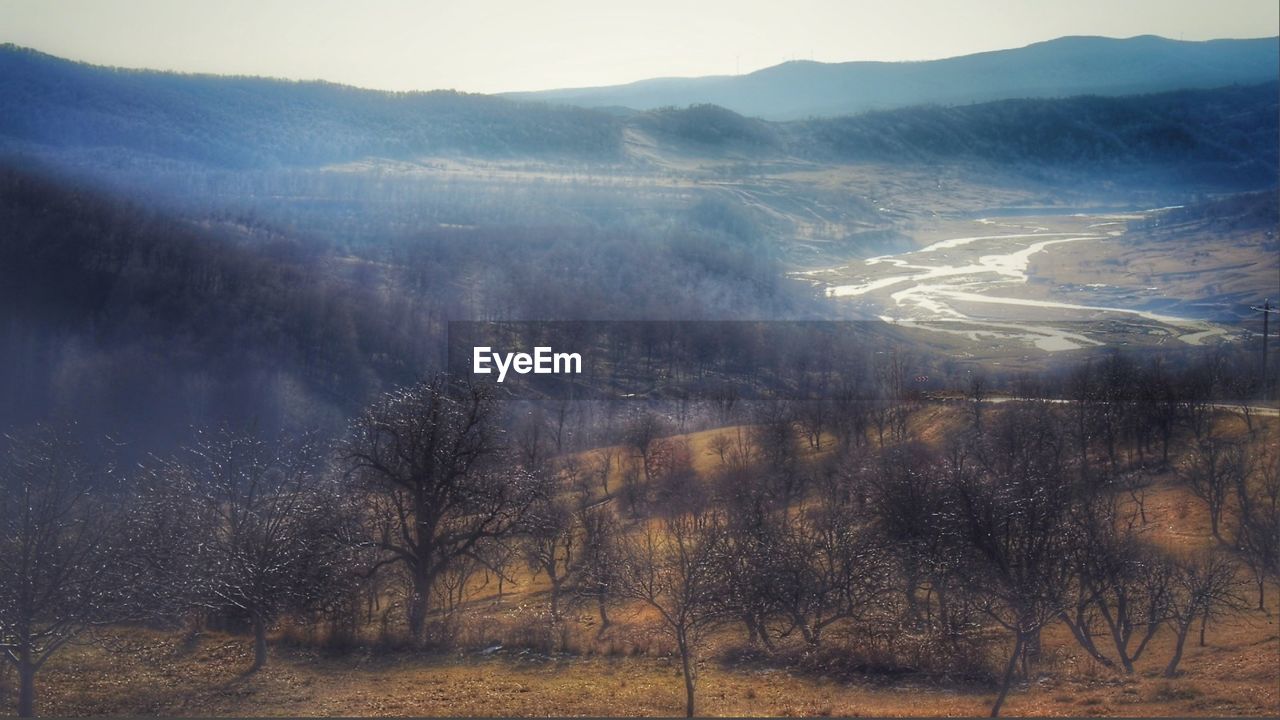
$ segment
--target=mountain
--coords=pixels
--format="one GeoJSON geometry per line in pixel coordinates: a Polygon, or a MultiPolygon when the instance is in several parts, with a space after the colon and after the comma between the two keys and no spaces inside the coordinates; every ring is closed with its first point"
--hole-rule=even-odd
{"type": "Polygon", "coordinates": [[[720,106],[706,104],[623,114],[452,92],[390,93],[322,83],[110,69],[72,62],[9,45],[0,50],[0,152],[106,170],[171,162],[207,168],[254,169],[321,166],[374,158],[415,161],[428,157],[519,158],[554,163],[653,163],[626,138],[643,139],[665,156],[732,162],[796,159],[814,162],[982,163],[1055,172],[1127,174],[1157,172],[1156,180],[1261,188],[1275,183],[1280,92],[1275,79],[1260,84],[1115,97],[1023,98],[952,106],[933,104],[835,117],[776,122],[748,117],[720,106]]]}
{"type": "Polygon", "coordinates": [[[617,86],[511,93],[505,97],[589,107],[624,107],[640,110],[696,104],[715,104],[744,115],[775,120],[842,115],[928,103],[954,105],[1014,98],[1051,98],[1086,94],[1123,95],[1266,82],[1280,75],[1280,37],[1192,42],[1141,35],[1133,38],[1067,37],[1018,48],[923,62],[869,62],[825,63],[806,61],[789,62],[744,75],[653,79],[617,86]]]}

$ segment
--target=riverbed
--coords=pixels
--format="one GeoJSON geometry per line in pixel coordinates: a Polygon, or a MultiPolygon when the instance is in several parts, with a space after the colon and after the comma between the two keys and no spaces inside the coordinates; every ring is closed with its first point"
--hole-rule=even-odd
{"type": "Polygon", "coordinates": [[[1161,210],[1060,217],[1019,218],[1016,224],[1004,218],[982,217],[954,225],[955,230],[980,229],[984,234],[964,234],[933,240],[919,249],[896,254],[874,256],[843,265],[795,273],[819,286],[833,302],[846,303],[859,314],[875,316],[884,322],[966,337],[985,344],[1020,343],[1049,353],[1101,345],[1118,324],[1142,326],[1142,332],[1194,346],[1225,333],[1226,329],[1204,319],[1154,311],[1160,304],[1159,288],[1073,287],[1072,301],[1060,299],[1062,288],[1036,278],[1028,271],[1033,259],[1051,263],[1054,248],[1068,244],[1093,243],[1103,252],[1105,243],[1122,242],[1127,223],[1161,210]],[[1130,305],[1112,304],[1111,297],[1132,297],[1130,305]]]}

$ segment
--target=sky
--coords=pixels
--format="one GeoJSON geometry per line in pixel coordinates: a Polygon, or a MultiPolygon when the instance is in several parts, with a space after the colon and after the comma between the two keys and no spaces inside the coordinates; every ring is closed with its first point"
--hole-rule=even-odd
{"type": "Polygon", "coordinates": [[[312,79],[390,90],[453,89],[484,93],[615,84],[653,77],[744,73],[797,58],[831,62],[858,60],[925,60],[1021,46],[1066,35],[1130,36],[1148,34],[1188,40],[1274,36],[1280,33],[1280,4],[1273,0],[638,0],[453,0],[369,0],[364,2],[323,0],[0,0],[0,39],[62,57],[120,67],[312,79]]]}

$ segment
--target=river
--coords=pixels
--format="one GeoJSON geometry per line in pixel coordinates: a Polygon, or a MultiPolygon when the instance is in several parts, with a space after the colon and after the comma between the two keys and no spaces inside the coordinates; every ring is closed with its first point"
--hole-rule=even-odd
{"type": "Polygon", "coordinates": [[[1117,319],[1154,325],[1185,344],[1197,345],[1225,333],[1225,329],[1205,320],[1156,312],[1143,308],[1054,300],[1044,287],[1028,288],[1028,271],[1032,258],[1062,244],[1103,241],[1123,235],[1125,222],[1158,210],[1137,213],[1074,217],[1072,232],[1061,232],[1045,226],[1055,224],[1051,218],[1032,225],[1005,225],[991,218],[979,218],[976,222],[993,230],[1003,227],[1020,231],[947,238],[909,252],[871,257],[855,263],[794,274],[822,286],[827,297],[837,301],[851,302],[885,322],[963,336],[985,343],[1020,342],[1050,353],[1104,344],[1103,324],[1117,319]]]}

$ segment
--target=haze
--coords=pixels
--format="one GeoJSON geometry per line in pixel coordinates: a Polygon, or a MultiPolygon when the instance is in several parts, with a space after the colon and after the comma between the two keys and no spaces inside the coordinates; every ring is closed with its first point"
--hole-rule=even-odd
{"type": "Polygon", "coordinates": [[[1130,36],[1150,33],[1185,40],[1274,36],[1280,23],[1280,11],[1271,0],[1238,0],[1210,4],[1199,0],[1040,2],[926,0],[899,4],[868,1],[799,0],[783,4],[749,0],[666,0],[605,4],[583,0],[466,3],[385,1],[362,3],[243,0],[201,4],[143,0],[106,1],[42,0],[0,2],[0,40],[87,62],[124,67],[325,80],[364,87],[397,90],[451,88],[479,93],[614,84],[652,77],[744,73],[796,58],[832,62],[855,60],[923,60],[1019,46],[1066,35],[1130,36]]]}

